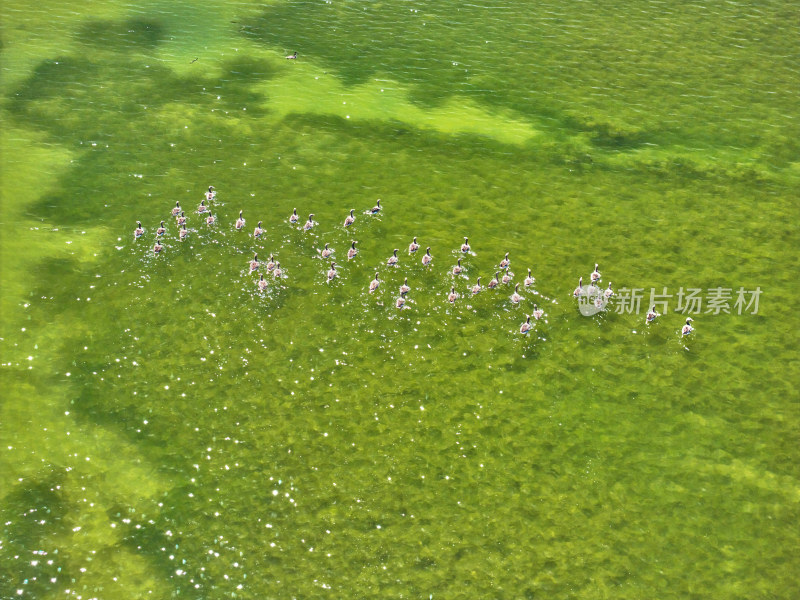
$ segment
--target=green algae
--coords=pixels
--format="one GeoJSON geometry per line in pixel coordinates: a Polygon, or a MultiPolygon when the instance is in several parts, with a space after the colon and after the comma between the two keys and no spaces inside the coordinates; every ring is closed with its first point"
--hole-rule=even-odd
{"type": "MultiPolygon", "coordinates": [[[[30,52],[4,83],[3,193],[3,382],[9,387],[2,404],[3,537],[0,588],[37,597],[111,594],[117,597],[445,596],[450,597],[718,597],[789,596],[796,592],[797,451],[796,364],[792,352],[796,175],[789,95],[793,60],[777,51],[792,26],[782,2],[765,6],[756,24],[739,6],[660,13],[654,41],[654,4],[629,20],[613,7],[587,7],[580,13],[508,5],[489,20],[485,7],[456,7],[419,17],[428,7],[294,3],[242,8],[242,17],[208,22],[216,48],[192,63],[208,11],[170,15],[162,4],[53,23],[69,42],[30,52]],[[647,328],[641,315],[579,316],[569,292],[595,261],[616,287],[763,287],[760,314],[698,315],[696,337],[683,344],[677,333],[683,316],[669,313],[647,328]],[[490,276],[505,251],[519,280],[531,265],[548,317],[527,340],[516,333],[532,300],[513,310],[505,292],[468,299],[467,282],[454,280],[465,296],[451,309],[445,299],[456,249],[467,234],[477,254],[466,259],[468,281],[490,276]],[[259,295],[246,267],[254,252],[277,255],[289,278],[259,295]],[[341,259],[352,238],[361,250],[330,286],[316,251],[328,241],[341,259]],[[217,229],[203,227],[193,210],[209,183],[218,187],[217,229]],[[403,251],[413,235],[433,247],[434,269],[426,270],[403,251]],[[179,244],[169,212],[178,200],[190,216],[191,238],[179,244]],[[320,222],[308,236],[284,222],[294,207],[320,222]],[[397,312],[392,304],[404,275],[412,285],[410,310],[397,312]],[[750,54],[725,42],[744,24],[752,25],[750,54]],[[764,96],[763,55],[772,51],[774,98],[764,96]],[[152,257],[153,229],[167,219],[166,252],[152,257]],[[504,23],[516,19],[519,33],[494,52],[504,23]],[[249,229],[261,218],[268,229],[264,240],[253,242],[249,229]],[[361,214],[380,196],[385,209],[377,219],[361,214]],[[401,248],[400,269],[383,266],[393,247],[401,248]],[[377,269],[384,282],[375,296],[365,290],[377,269]],[[358,211],[351,231],[339,226],[350,207],[358,211]],[[133,242],[136,219],[147,227],[145,239],[133,242]],[[248,232],[231,227],[244,208],[248,232]],[[715,123],[697,117],[717,110],[715,123]],[[300,61],[282,58],[297,48],[300,61]]],[[[20,37],[4,35],[3,57],[19,51],[20,37]]]]}

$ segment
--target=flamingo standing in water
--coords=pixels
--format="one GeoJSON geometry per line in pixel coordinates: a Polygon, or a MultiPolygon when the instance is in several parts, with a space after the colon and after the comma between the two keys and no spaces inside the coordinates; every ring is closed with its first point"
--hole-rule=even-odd
{"type": "Polygon", "coordinates": [[[369,288],[369,292],[371,293],[375,292],[378,288],[380,284],[379,277],[379,273],[375,272],[375,277],[370,283],[369,288]]]}
{"type": "Polygon", "coordinates": [[[472,288],[472,294],[475,295],[481,292],[483,288],[482,287],[480,283],[482,277],[478,277],[476,283],[472,288]]]}
{"type": "Polygon", "coordinates": [[[532,275],[531,270],[532,269],[528,268],[528,274],[524,281],[524,286],[526,287],[530,287],[535,282],[535,278],[532,275]]]}
{"type": "Polygon", "coordinates": [[[582,284],[582,277],[580,277],[578,287],[574,290],[573,295],[573,296],[577,298],[586,294],[586,292],[583,287],[582,284]]]}
{"type": "Polygon", "coordinates": [[[532,329],[532,325],[530,321],[531,317],[530,315],[527,315],[526,321],[522,323],[521,327],[520,328],[520,333],[522,334],[526,334],[532,329]]]}
{"type": "Polygon", "coordinates": [[[396,301],[396,308],[400,309],[404,308],[404,307],[406,303],[406,299],[405,297],[407,293],[406,291],[401,291],[401,295],[396,301]]]}
{"type": "Polygon", "coordinates": [[[426,253],[423,257],[422,260],[422,264],[426,266],[430,264],[432,260],[433,257],[430,253],[430,247],[427,247],[426,253]]]}
{"type": "Polygon", "coordinates": [[[532,314],[533,317],[537,320],[541,319],[545,312],[541,309],[535,304],[534,305],[534,310],[532,314]]]}
{"type": "Polygon", "coordinates": [[[512,294],[510,298],[512,303],[515,304],[519,304],[522,299],[522,297],[519,293],[519,284],[516,284],[514,293],[512,294]]]}
{"type": "Polygon", "coordinates": [[[600,280],[601,276],[600,272],[598,270],[599,265],[596,262],[595,266],[594,271],[590,274],[591,282],[596,282],[600,280]]]}
{"type": "Polygon", "coordinates": [[[681,332],[682,336],[687,336],[691,334],[694,330],[693,325],[692,327],[691,323],[693,320],[692,318],[687,318],[686,322],[682,328],[681,332]]]}

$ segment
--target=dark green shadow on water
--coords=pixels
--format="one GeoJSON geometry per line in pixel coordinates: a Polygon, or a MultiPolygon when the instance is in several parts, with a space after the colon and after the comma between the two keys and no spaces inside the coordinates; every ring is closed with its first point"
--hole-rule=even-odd
{"type": "MultiPolygon", "coordinates": [[[[320,63],[349,87],[382,78],[411,86],[410,99],[424,107],[437,107],[451,97],[464,97],[485,105],[511,109],[556,138],[586,135],[586,143],[596,151],[622,152],[657,149],[667,154],[718,154],[716,162],[731,163],[760,172],[782,172],[789,168],[799,152],[797,138],[769,126],[754,134],[747,122],[768,120],[775,110],[790,115],[797,67],[779,42],[792,30],[781,2],[767,8],[749,35],[741,33],[746,16],[735,6],[665,8],[655,4],[634,12],[622,4],[585,7],[579,12],[568,12],[556,3],[492,7],[469,4],[447,9],[434,3],[383,2],[379,5],[337,6],[329,3],[296,1],[267,5],[261,15],[247,20],[238,33],[246,39],[287,52],[299,51],[301,58],[320,63]],[[748,38],[747,50],[731,52],[730,39],[748,38]],[[774,63],[769,75],[757,65],[765,61],[774,63]]],[[[797,131],[797,124],[786,122],[784,126],[797,131]]]]}
{"type": "Polygon", "coordinates": [[[64,476],[51,473],[42,475],[41,479],[36,479],[17,484],[13,488],[4,490],[4,496],[0,505],[0,517],[3,521],[3,545],[0,549],[0,590],[7,592],[17,589],[22,581],[30,582],[27,589],[32,595],[43,597],[55,588],[50,582],[51,578],[71,578],[71,553],[68,547],[60,548],[60,552],[43,552],[40,557],[30,551],[48,548],[48,541],[56,536],[66,536],[69,530],[69,508],[61,496],[60,489],[64,476]],[[23,555],[29,560],[19,561],[19,555],[23,555]]]}
{"type": "Polygon", "coordinates": [[[167,34],[159,21],[140,18],[133,18],[123,21],[116,21],[97,19],[88,20],[83,23],[75,34],[75,39],[80,43],[97,49],[124,52],[152,51],[165,41],[167,34]]]}

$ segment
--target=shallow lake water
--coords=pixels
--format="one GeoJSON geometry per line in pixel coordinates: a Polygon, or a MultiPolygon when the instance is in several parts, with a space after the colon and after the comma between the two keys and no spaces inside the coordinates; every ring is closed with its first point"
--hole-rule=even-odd
{"type": "Polygon", "coordinates": [[[798,596],[800,491],[797,333],[797,199],[800,192],[800,60],[795,49],[800,26],[794,3],[782,1],[676,5],[646,0],[596,4],[314,1],[185,3],[160,2],[8,2],[0,8],[2,210],[0,214],[0,476],[0,598],[790,598],[798,596]],[[572,295],[580,279],[587,290],[594,266],[616,293],[599,313],[572,295]],[[187,235],[182,241],[172,212],[177,202],[186,215],[187,235]],[[211,225],[197,207],[212,184],[211,225]],[[536,307],[544,312],[526,335],[519,329],[536,307]],[[646,324],[652,292],[661,316],[646,324]],[[403,309],[395,307],[406,278],[410,287],[403,309]],[[512,278],[489,290],[495,274],[512,278]],[[680,335],[688,316],[695,331],[680,335]],[[266,267],[279,261],[281,278],[266,267]]]}

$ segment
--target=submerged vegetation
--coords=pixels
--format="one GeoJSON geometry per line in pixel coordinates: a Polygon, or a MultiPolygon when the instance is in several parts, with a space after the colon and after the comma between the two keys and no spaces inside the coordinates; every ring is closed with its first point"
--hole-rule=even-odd
{"type": "Polygon", "coordinates": [[[50,1],[25,12],[13,1],[3,7],[2,162],[2,405],[0,595],[228,598],[374,596],[658,598],[796,596],[798,473],[794,344],[798,177],[797,58],[787,50],[798,29],[789,3],[666,6],[655,3],[591,6],[515,5],[285,3],[245,6],[235,3],[174,13],[146,3],[135,10],[114,2],[92,18],[50,1]],[[679,340],[680,318],[667,314],[646,328],[643,314],[580,316],[570,300],[575,280],[597,261],[616,287],[762,287],[764,295],[759,315],[700,315],[690,344],[679,340]],[[525,311],[497,301],[446,302],[462,237],[473,245],[461,288],[482,274],[485,286],[504,252],[512,253],[518,283],[530,265],[547,304],[548,319],[526,338],[517,334],[525,311]],[[165,256],[152,257],[152,233],[179,200],[197,230],[181,245],[169,220],[165,256]],[[254,252],[278,257],[289,278],[260,294],[246,267],[254,252]],[[414,237],[433,248],[436,270],[400,259],[397,270],[384,267],[387,257],[414,237]],[[329,242],[341,259],[354,238],[360,251],[331,284],[315,251],[329,242]],[[192,212],[210,183],[218,189],[216,230],[203,230],[192,212]],[[294,207],[320,224],[306,235],[284,223],[294,207]],[[381,197],[381,215],[340,227],[349,209],[367,210],[381,197]],[[396,289],[409,277],[409,310],[395,310],[396,289]],[[137,247],[130,232],[138,219],[148,232],[137,247]],[[383,281],[374,296],[365,291],[377,268],[383,281]],[[250,227],[263,218],[266,232],[255,242],[250,227]],[[240,209],[249,221],[243,232],[232,227],[240,209]]]}

